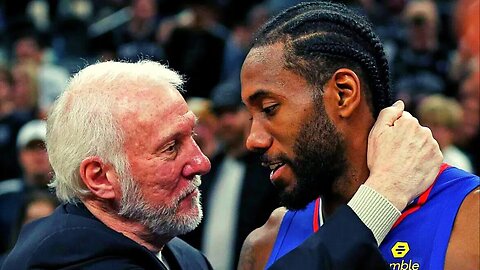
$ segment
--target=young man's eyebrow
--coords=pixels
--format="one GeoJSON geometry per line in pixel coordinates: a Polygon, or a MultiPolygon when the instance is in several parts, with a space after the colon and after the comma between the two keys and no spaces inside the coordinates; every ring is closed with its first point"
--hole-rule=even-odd
{"type": "Polygon", "coordinates": [[[264,98],[271,95],[270,94],[267,90],[261,89],[259,89],[253,94],[248,97],[249,104],[250,103],[254,103],[263,98],[264,98]]]}

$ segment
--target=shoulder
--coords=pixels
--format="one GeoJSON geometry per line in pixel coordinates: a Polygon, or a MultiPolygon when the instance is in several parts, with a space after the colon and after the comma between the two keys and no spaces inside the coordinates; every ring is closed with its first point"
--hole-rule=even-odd
{"type": "Polygon", "coordinates": [[[275,239],[284,216],[287,211],[286,207],[279,207],[273,211],[267,221],[262,227],[258,228],[251,233],[249,235],[247,239],[253,243],[261,244],[265,242],[270,242],[272,239],[272,235],[275,239]]]}
{"type": "Polygon", "coordinates": [[[283,206],[274,210],[267,221],[262,227],[258,228],[250,233],[243,244],[241,254],[240,253],[239,269],[263,269],[267,262],[271,252],[284,216],[287,210],[283,206]]]}
{"type": "Polygon", "coordinates": [[[27,225],[22,231],[14,249],[7,258],[4,265],[15,266],[7,269],[25,269],[38,266],[49,265],[55,268],[71,265],[81,265],[87,269],[91,266],[97,266],[101,269],[100,265],[157,265],[156,258],[139,245],[121,234],[110,229],[98,221],[90,218],[65,213],[62,209],[57,209],[55,213],[49,217],[39,220],[27,225]]]}
{"type": "Polygon", "coordinates": [[[447,250],[445,265],[445,269],[477,269],[480,265],[480,238],[479,234],[480,222],[480,188],[477,187],[466,196],[457,214],[447,250]]]}
{"type": "Polygon", "coordinates": [[[183,253],[190,253],[190,255],[197,256],[202,256],[202,253],[198,250],[193,247],[181,239],[177,237],[175,238],[173,238],[167,245],[172,251],[173,252],[175,253],[175,251],[180,251],[183,253]]]}
{"type": "MultiPolygon", "coordinates": [[[[194,248],[187,243],[180,239],[181,238],[176,237],[171,240],[167,245],[167,247],[171,253],[171,254],[178,263],[181,269],[210,269],[212,268],[210,264],[203,254],[198,250],[194,248]]],[[[166,252],[164,255],[167,256],[166,252]]]]}

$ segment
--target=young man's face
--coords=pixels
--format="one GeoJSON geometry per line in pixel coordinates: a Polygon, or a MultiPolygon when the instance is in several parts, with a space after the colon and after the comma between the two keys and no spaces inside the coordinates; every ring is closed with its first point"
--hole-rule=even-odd
{"type": "Polygon", "coordinates": [[[247,149],[262,153],[263,165],[270,167],[271,171],[270,179],[275,186],[279,188],[282,203],[289,208],[296,209],[301,209],[318,196],[329,192],[332,184],[345,169],[345,154],[342,136],[331,122],[324,108],[320,89],[314,89],[303,77],[284,68],[283,44],[277,43],[272,45],[254,48],[249,53],[244,63],[241,74],[242,86],[242,98],[252,116],[252,125],[247,141],[247,149]],[[313,99],[314,93],[318,93],[317,97],[313,99]]]}

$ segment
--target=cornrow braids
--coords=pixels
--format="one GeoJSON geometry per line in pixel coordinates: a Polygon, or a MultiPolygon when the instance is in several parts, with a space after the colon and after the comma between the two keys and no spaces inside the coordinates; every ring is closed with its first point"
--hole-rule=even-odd
{"type": "Polygon", "coordinates": [[[379,39],[373,31],[368,19],[341,4],[319,1],[299,4],[284,11],[265,24],[257,33],[253,41],[252,48],[265,46],[280,42],[284,44],[285,67],[305,78],[309,83],[317,88],[322,89],[328,79],[340,68],[349,68],[358,74],[362,83],[367,101],[372,110],[374,117],[378,116],[379,111],[391,104],[389,70],[383,47],[379,39]]]}

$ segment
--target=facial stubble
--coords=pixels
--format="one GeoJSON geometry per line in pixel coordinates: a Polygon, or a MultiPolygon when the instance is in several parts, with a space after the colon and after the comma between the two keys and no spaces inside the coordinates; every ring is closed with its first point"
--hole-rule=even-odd
{"type": "Polygon", "coordinates": [[[294,188],[288,191],[281,187],[280,196],[281,203],[289,209],[296,210],[303,209],[312,201],[320,196],[328,194],[332,191],[334,183],[345,173],[347,165],[346,158],[345,143],[343,137],[331,121],[326,113],[321,96],[314,98],[314,109],[311,117],[306,122],[302,124],[295,142],[294,149],[295,159],[289,163],[297,179],[294,188]]]}

